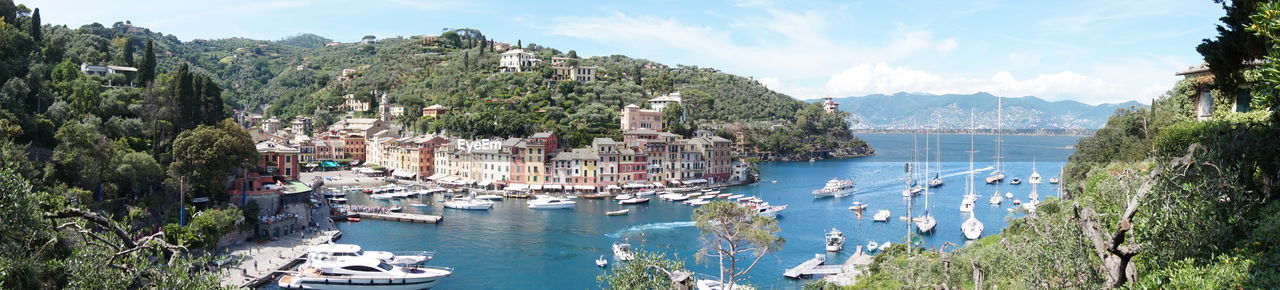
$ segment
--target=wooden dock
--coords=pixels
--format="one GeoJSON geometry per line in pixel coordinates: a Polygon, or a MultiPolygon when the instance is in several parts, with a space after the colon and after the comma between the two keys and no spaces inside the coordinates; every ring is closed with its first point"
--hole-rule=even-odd
{"type": "Polygon", "coordinates": [[[422,223],[432,223],[432,224],[440,222],[444,216],[434,215],[399,213],[362,213],[355,213],[361,218],[379,219],[381,220],[396,221],[422,223]]]}
{"type": "Polygon", "coordinates": [[[795,267],[788,269],[783,273],[784,277],[795,279],[807,277],[814,275],[839,275],[855,271],[857,267],[871,264],[872,257],[863,252],[862,246],[858,246],[855,253],[846,260],[846,262],[840,265],[824,265],[826,258],[826,254],[816,254],[814,258],[806,261],[795,267]]]}

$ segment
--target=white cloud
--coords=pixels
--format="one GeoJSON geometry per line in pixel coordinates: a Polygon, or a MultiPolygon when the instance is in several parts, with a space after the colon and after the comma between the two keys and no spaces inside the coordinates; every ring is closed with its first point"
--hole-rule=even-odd
{"type": "MultiPolygon", "coordinates": [[[[563,17],[554,19],[548,31],[552,34],[589,40],[641,52],[670,51],[682,58],[668,61],[686,61],[690,64],[715,64],[719,68],[733,73],[749,75],[765,72],[774,75],[782,75],[789,80],[810,79],[816,84],[845,68],[863,62],[887,62],[910,57],[922,52],[935,51],[946,53],[956,48],[958,42],[955,38],[939,39],[930,31],[911,28],[899,25],[885,43],[873,45],[830,37],[824,30],[829,26],[825,16],[817,12],[793,12],[774,9],[764,9],[766,16],[762,18],[745,17],[731,24],[732,29],[717,29],[712,27],[687,24],[672,18],[614,12],[608,15],[592,17],[563,17]],[[761,39],[754,42],[742,43],[741,39],[761,39]]],[[[789,84],[788,89],[801,89],[789,84]]]]}
{"type": "Polygon", "coordinates": [[[776,91],[780,90],[782,87],[781,82],[778,78],[774,77],[764,77],[756,80],[769,89],[776,91]]]}
{"type": "MultiPolygon", "coordinates": [[[[1149,100],[1170,88],[1173,82],[1166,77],[1146,78],[1131,77],[1116,79],[1082,74],[1068,70],[1055,73],[1043,74],[1021,80],[1008,71],[1000,71],[987,78],[947,77],[921,70],[881,63],[863,63],[833,75],[825,86],[831,94],[842,95],[889,94],[900,92],[917,92],[938,94],[988,92],[998,96],[1012,97],[1035,96],[1051,100],[1070,99],[1092,104],[1119,102],[1136,99],[1149,100]]],[[[1099,70],[1099,75],[1112,75],[1104,68],[1099,70]]]]}

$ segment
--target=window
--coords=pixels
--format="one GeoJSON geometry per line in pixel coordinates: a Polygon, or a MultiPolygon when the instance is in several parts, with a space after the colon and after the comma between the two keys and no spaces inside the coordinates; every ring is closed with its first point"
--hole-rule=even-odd
{"type": "MultiPolygon", "coordinates": [[[[382,272],[377,269],[370,267],[364,266],[360,266],[356,265],[358,266],[349,266],[343,267],[343,269],[352,271],[367,272],[382,272]]],[[[384,264],[381,265],[385,265],[385,262],[384,264]]]]}

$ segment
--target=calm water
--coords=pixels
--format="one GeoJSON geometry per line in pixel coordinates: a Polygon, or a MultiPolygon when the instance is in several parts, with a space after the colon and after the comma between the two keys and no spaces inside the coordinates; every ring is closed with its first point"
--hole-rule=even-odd
{"type": "MultiPolygon", "coordinates": [[[[614,202],[580,199],[575,210],[527,210],[524,199],[501,200],[492,211],[467,211],[444,209],[433,201],[431,207],[415,209],[403,202],[407,210],[446,215],[444,222],[434,225],[369,220],[338,225],[345,234],[341,242],[358,244],[369,250],[430,250],[438,253],[429,264],[456,268],[455,275],[439,284],[437,288],[562,289],[600,288],[594,277],[606,271],[594,265],[594,259],[604,254],[612,262],[610,244],[627,240],[636,248],[676,255],[695,271],[704,274],[715,274],[714,263],[699,264],[692,257],[699,248],[699,236],[690,218],[692,207],[655,199],[647,205],[635,206],[627,216],[603,216],[604,211],[622,208],[614,202]]],[[[782,237],[787,240],[783,249],[764,258],[751,273],[747,283],[767,288],[797,288],[810,280],[789,280],[782,277],[782,271],[823,252],[823,233],[836,227],[847,234],[846,250],[828,256],[828,261],[844,261],[856,245],[865,245],[868,241],[901,243],[905,236],[907,225],[896,217],[905,215],[906,204],[901,196],[904,162],[911,160],[912,135],[863,135],[879,154],[873,157],[812,162],[776,162],[760,164],[762,183],[725,189],[729,192],[759,196],[770,203],[791,205],[779,219],[782,237]],[[840,198],[813,199],[809,193],[832,177],[852,178],[857,182],[858,194],[840,198]],[[847,208],[854,200],[870,204],[867,216],[860,220],[847,208]],[[869,215],[880,209],[890,209],[895,217],[888,223],[873,223],[869,215]]],[[[947,242],[963,244],[960,224],[967,216],[958,211],[968,166],[969,136],[947,135],[942,137],[944,186],[929,195],[929,204],[939,223],[934,233],[922,240],[927,247],[938,247],[947,242]]],[[[1079,137],[1006,136],[1004,165],[1009,176],[1025,178],[1030,174],[1033,158],[1045,182],[1039,189],[1041,196],[1055,196],[1057,188],[1046,181],[1056,176],[1079,137]]],[[[975,214],[987,226],[983,236],[997,233],[1013,215],[1006,210],[1013,205],[1008,200],[1001,206],[991,206],[985,201],[997,188],[980,183],[985,171],[976,174],[980,201],[975,214]]],[[[993,136],[977,136],[976,169],[992,166],[993,136]]],[[[999,189],[1025,201],[1032,186],[1003,184],[999,189]]],[[[359,196],[349,196],[354,204],[388,205],[359,196]]],[[[916,199],[915,214],[924,208],[924,199],[916,199]]]]}

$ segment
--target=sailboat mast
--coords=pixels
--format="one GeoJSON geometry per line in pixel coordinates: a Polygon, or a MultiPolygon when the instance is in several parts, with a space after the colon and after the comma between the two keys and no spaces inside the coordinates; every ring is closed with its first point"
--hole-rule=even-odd
{"type": "Polygon", "coordinates": [[[970,150],[966,152],[969,153],[969,163],[968,178],[966,184],[966,194],[974,194],[974,167],[973,163],[975,150],[974,145],[975,118],[972,109],[971,111],[971,126],[969,131],[970,139],[970,150]]]}
{"type": "Polygon", "coordinates": [[[924,197],[926,212],[929,210],[929,185],[928,176],[929,170],[928,161],[929,143],[929,133],[927,128],[925,132],[924,163],[924,172],[922,176],[925,181],[924,191],[925,199],[924,197]]]}

